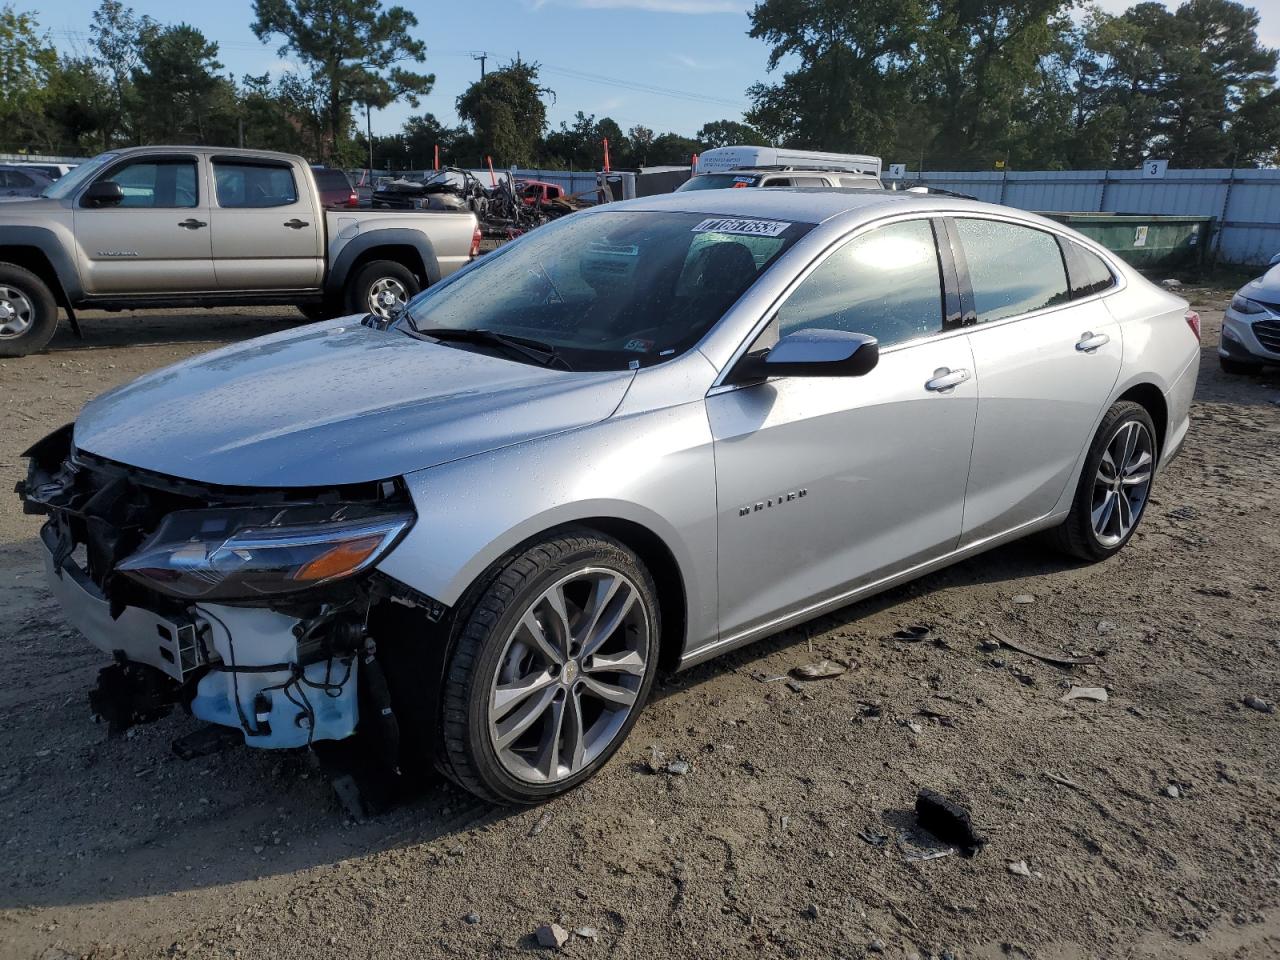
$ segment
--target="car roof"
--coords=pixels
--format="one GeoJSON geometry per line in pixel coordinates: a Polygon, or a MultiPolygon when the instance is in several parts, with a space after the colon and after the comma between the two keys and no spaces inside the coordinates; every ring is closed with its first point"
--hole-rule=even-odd
{"type": "Polygon", "coordinates": [[[139,154],[162,153],[182,153],[221,157],[225,156],[291,162],[298,160],[296,155],[274,151],[243,149],[227,146],[195,145],[155,145],[114,149],[106,152],[123,157],[139,154]]]}
{"type": "Polygon", "coordinates": [[[597,209],[619,209],[697,213],[725,217],[751,217],[817,224],[845,214],[861,212],[869,217],[900,211],[962,212],[966,211],[995,213],[1004,217],[1036,221],[1043,219],[1020,210],[952,197],[924,195],[901,191],[827,188],[770,188],[766,189],[729,189],[684,191],[613,203],[597,209]]]}
{"type": "Polygon", "coordinates": [[[796,175],[800,176],[813,174],[857,177],[873,180],[877,178],[874,174],[845,168],[813,166],[780,165],[778,166],[756,166],[736,168],[725,170],[715,170],[699,172],[694,176],[732,175],[743,174],[789,176],[796,175]]]}
{"type": "Polygon", "coordinates": [[[38,168],[34,166],[18,164],[5,163],[0,165],[0,170],[19,172],[24,174],[47,179],[46,175],[38,168]]]}

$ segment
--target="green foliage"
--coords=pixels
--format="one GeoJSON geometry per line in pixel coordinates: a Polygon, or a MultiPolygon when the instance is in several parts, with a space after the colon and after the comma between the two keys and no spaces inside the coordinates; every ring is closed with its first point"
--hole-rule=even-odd
{"type": "Polygon", "coordinates": [[[264,41],[275,35],[282,37],[279,54],[296,56],[306,69],[306,78],[300,78],[290,93],[320,108],[318,115],[323,118],[323,139],[318,145],[321,157],[341,160],[349,145],[355,103],[380,109],[401,98],[415,107],[434,85],[434,75],[414,72],[404,64],[425,62],[426,45],[409,34],[419,21],[406,9],[397,5],[384,10],[378,0],[254,0],[255,19],[251,26],[257,36],[264,41]]]}
{"type": "Polygon", "coordinates": [[[726,119],[706,123],[698,132],[697,137],[705,149],[739,145],[766,145],[766,137],[748,124],[726,119]]]}
{"type": "Polygon", "coordinates": [[[218,45],[208,41],[200,31],[185,24],[155,30],[146,39],[131,77],[133,92],[136,98],[134,110],[138,130],[146,141],[167,143],[214,142],[229,137],[234,121],[236,91],[230,82],[218,74],[223,65],[217,60],[218,45]]]}
{"type": "Polygon", "coordinates": [[[456,108],[459,116],[472,127],[481,146],[497,166],[529,165],[536,159],[547,123],[544,96],[554,96],[554,92],[538,84],[539,64],[524,62],[517,58],[506,66],[489,72],[480,80],[474,83],[458,98],[456,108]]]}

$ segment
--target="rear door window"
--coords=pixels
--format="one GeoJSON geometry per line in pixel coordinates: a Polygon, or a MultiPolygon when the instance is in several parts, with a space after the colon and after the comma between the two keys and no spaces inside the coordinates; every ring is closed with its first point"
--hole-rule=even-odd
{"type": "Polygon", "coordinates": [[[222,208],[270,208],[290,205],[298,201],[299,195],[291,167],[284,165],[236,161],[214,160],[214,172],[218,203],[222,208]]]}
{"type": "Polygon", "coordinates": [[[959,218],[955,222],[969,272],[978,324],[987,323],[1065,303],[1070,297],[1063,257],[1054,236],[1042,230],[997,220],[959,218]]]}

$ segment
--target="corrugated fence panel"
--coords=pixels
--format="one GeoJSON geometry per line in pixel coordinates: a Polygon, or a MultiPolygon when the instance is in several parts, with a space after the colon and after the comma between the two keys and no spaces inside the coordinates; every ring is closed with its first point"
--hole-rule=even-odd
{"type": "Polygon", "coordinates": [[[904,184],[919,183],[1023,209],[1060,212],[1109,212],[1133,214],[1214,216],[1218,221],[1217,251],[1220,262],[1244,265],[1263,265],[1280,250],[1280,169],[1212,170],[1169,170],[1163,179],[1144,178],[1140,170],[926,172],[921,178],[909,173],[904,184]]]}

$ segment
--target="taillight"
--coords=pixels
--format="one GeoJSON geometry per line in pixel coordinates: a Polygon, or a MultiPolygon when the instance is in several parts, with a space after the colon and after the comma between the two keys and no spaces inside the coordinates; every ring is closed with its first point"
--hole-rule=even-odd
{"type": "Polygon", "coordinates": [[[481,229],[477,226],[473,232],[470,250],[470,257],[473,258],[479,256],[482,237],[481,229]]]}
{"type": "Polygon", "coordinates": [[[358,207],[359,203],[359,198],[358,193],[354,190],[352,190],[346,202],[348,207],[358,207]]]}
{"type": "Polygon", "coordinates": [[[1189,310],[1185,315],[1185,319],[1189,327],[1192,331],[1198,342],[1201,338],[1201,319],[1198,313],[1193,310],[1189,310]]]}

